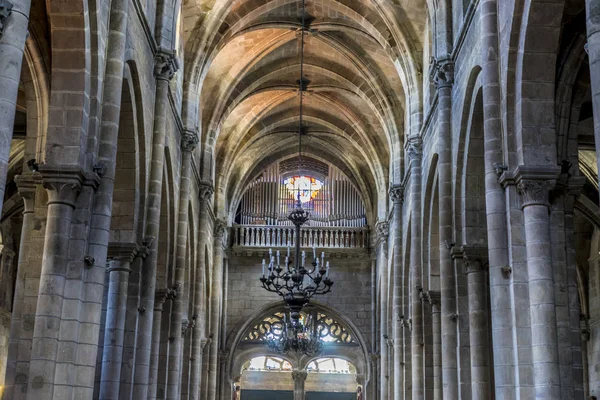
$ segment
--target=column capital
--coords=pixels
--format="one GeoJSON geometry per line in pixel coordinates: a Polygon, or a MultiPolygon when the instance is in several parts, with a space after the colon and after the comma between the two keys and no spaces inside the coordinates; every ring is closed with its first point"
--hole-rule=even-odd
{"type": "Polygon", "coordinates": [[[15,176],[14,180],[17,185],[18,194],[23,198],[24,202],[24,212],[34,212],[34,204],[35,196],[37,189],[38,185],[42,184],[41,174],[37,173],[31,174],[24,174],[15,176]]]}
{"type": "Polygon", "coordinates": [[[450,55],[445,55],[447,56],[436,58],[431,57],[432,65],[430,75],[430,79],[436,88],[451,87],[454,83],[454,63],[450,55]]]}
{"type": "Polygon", "coordinates": [[[42,184],[48,192],[48,204],[58,203],[67,205],[74,208],[76,200],[81,190],[82,185],[86,178],[84,172],[79,168],[61,167],[42,165],[39,168],[42,184]]]}
{"type": "Polygon", "coordinates": [[[157,79],[162,80],[170,81],[179,68],[179,63],[175,55],[175,50],[168,50],[163,48],[159,48],[156,53],[155,57],[154,74],[157,79]]]}
{"type": "Polygon", "coordinates": [[[203,338],[205,339],[201,339],[200,343],[201,349],[201,354],[206,354],[205,349],[208,350],[207,345],[209,345],[211,343],[211,339],[209,338],[203,338]]]}
{"type": "Polygon", "coordinates": [[[520,165],[515,171],[514,175],[517,188],[522,200],[521,208],[533,205],[538,205],[549,206],[549,198],[550,192],[555,186],[562,169],[558,166],[534,166],[520,165]]]}
{"type": "Polygon", "coordinates": [[[198,130],[184,129],[181,135],[181,148],[183,152],[193,152],[197,145],[199,141],[199,137],[198,130]]]}
{"type": "Polygon", "coordinates": [[[217,238],[223,238],[225,234],[225,232],[227,225],[226,221],[222,219],[216,219],[214,223],[214,237],[217,238]]]}
{"type": "Polygon", "coordinates": [[[131,262],[135,259],[139,252],[141,247],[137,243],[133,243],[111,242],[108,247],[107,259],[112,260],[126,262],[131,262]]]}
{"type": "Polygon", "coordinates": [[[485,271],[488,267],[488,252],[486,247],[480,246],[461,246],[460,250],[462,253],[462,258],[464,262],[465,268],[465,272],[467,275],[471,273],[485,271]]]}
{"type": "Polygon", "coordinates": [[[429,290],[421,293],[421,299],[423,302],[427,302],[430,306],[435,306],[439,307],[441,298],[441,295],[439,291],[429,290]]]}
{"type": "Polygon", "coordinates": [[[304,383],[308,375],[307,371],[301,370],[293,370],[292,373],[292,377],[295,383],[304,383]]]}
{"type": "Polygon", "coordinates": [[[184,337],[187,331],[190,326],[190,321],[186,319],[183,319],[181,323],[181,335],[184,337]]]}
{"type": "Polygon", "coordinates": [[[205,202],[209,200],[212,196],[214,192],[214,188],[212,184],[212,183],[204,181],[198,183],[199,200],[202,202],[205,202]]]}
{"type": "Polygon", "coordinates": [[[404,185],[394,185],[390,187],[389,194],[390,198],[394,204],[398,204],[402,205],[404,201],[404,195],[405,189],[404,185]]]}
{"type": "Polygon", "coordinates": [[[167,299],[172,299],[176,296],[174,296],[174,292],[172,289],[168,288],[162,288],[164,289],[160,289],[156,290],[155,295],[155,304],[154,309],[162,311],[162,307],[164,303],[167,299]]]}

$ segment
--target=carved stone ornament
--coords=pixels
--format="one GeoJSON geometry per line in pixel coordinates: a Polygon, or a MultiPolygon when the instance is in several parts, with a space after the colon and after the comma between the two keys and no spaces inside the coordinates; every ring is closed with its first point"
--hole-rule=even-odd
{"type": "Polygon", "coordinates": [[[422,145],[420,141],[412,140],[414,141],[410,141],[407,150],[407,154],[410,161],[417,160],[415,161],[420,161],[422,157],[422,145]]]}
{"type": "Polygon", "coordinates": [[[394,204],[402,204],[404,200],[404,186],[400,185],[396,185],[398,186],[392,186],[390,189],[389,194],[391,199],[394,204]]]}
{"type": "Polygon", "coordinates": [[[226,222],[223,220],[216,220],[214,224],[214,237],[218,238],[222,238],[224,236],[226,227],[226,222]]]}
{"type": "Polygon", "coordinates": [[[292,373],[292,377],[294,382],[304,382],[306,379],[308,375],[307,371],[293,370],[292,373]]]}
{"type": "Polygon", "coordinates": [[[179,68],[179,62],[175,56],[175,52],[171,50],[167,50],[162,48],[157,51],[155,58],[155,63],[154,74],[157,79],[165,80],[170,81],[179,68]]]}
{"type": "Polygon", "coordinates": [[[214,192],[214,188],[212,184],[209,182],[200,182],[198,185],[199,200],[202,202],[205,202],[209,200],[212,196],[214,192]]]}
{"type": "Polygon", "coordinates": [[[381,244],[385,247],[387,247],[387,242],[389,235],[389,223],[386,221],[379,221],[376,225],[377,240],[379,244],[381,244]]]}
{"type": "Polygon", "coordinates": [[[183,130],[181,138],[181,145],[182,151],[187,152],[192,152],[196,148],[199,141],[198,132],[193,130],[183,130]]]}
{"type": "Polygon", "coordinates": [[[454,64],[449,56],[443,59],[436,60],[432,68],[431,80],[437,88],[453,86],[454,82],[454,64]]]}
{"type": "Polygon", "coordinates": [[[6,0],[0,0],[0,36],[1,38],[6,24],[6,21],[11,14],[12,12],[13,4],[10,2],[6,0]]]}
{"type": "Polygon", "coordinates": [[[549,194],[555,185],[555,180],[544,180],[522,179],[518,182],[517,188],[522,200],[522,207],[537,205],[549,206],[549,194]]]}

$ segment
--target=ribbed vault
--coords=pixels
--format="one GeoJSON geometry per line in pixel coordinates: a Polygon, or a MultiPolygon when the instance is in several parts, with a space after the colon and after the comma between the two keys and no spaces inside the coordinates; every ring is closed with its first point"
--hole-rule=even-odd
{"type": "MultiPolygon", "coordinates": [[[[422,44],[421,40],[427,14],[425,0],[380,1],[368,0],[305,0],[311,31],[305,35],[304,74],[310,81],[304,100],[304,124],[306,128],[303,151],[316,158],[324,159],[346,172],[371,205],[370,215],[385,215],[387,191],[390,181],[396,179],[390,171],[398,171],[406,122],[409,113],[405,98],[416,91],[422,44]]],[[[184,4],[184,23],[187,37],[186,52],[189,79],[186,96],[197,99],[197,110],[185,110],[188,125],[192,119],[201,129],[204,154],[204,178],[215,180],[217,188],[217,211],[223,215],[232,209],[248,182],[262,169],[271,163],[293,156],[297,150],[300,61],[299,57],[301,0],[262,0],[214,1],[192,0],[184,4]]]]}

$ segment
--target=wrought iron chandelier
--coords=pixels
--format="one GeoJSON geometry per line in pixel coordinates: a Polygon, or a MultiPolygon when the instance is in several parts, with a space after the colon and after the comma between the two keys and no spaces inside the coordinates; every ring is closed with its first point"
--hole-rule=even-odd
{"type": "MultiPolygon", "coordinates": [[[[306,268],[306,254],[301,249],[301,227],[309,220],[309,212],[302,207],[300,196],[300,190],[298,190],[296,205],[288,217],[295,227],[295,252],[294,259],[290,259],[290,248],[288,247],[284,263],[281,263],[279,250],[274,256],[272,249],[269,249],[269,263],[263,260],[261,282],[263,287],[268,291],[276,293],[282,297],[290,312],[290,321],[285,324],[285,334],[280,338],[274,338],[269,347],[278,352],[300,351],[305,354],[321,352],[322,344],[318,336],[311,333],[309,326],[305,326],[300,320],[300,312],[313,296],[326,294],[331,291],[333,282],[329,277],[330,266],[323,252],[319,260],[316,247],[313,247],[313,255],[312,268],[306,268]]],[[[301,176],[302,154],[302,135],[306,133],[303,124],[303,95],[310,81],[303,74],[305,40],[304,36],[309,30],[309,22],[312,18],[306,14],[305,0],[302,0],[301,22],[300,72],[299,87],[300,105],[298,139],[298,175],[301,176]]]]}
{"type": "Polygon", "coordinates": [[[269,349],[277,353],[285,355],[294,352],[300,354],[304,354],[310,357],[318,355],[323,351],[323,343],[320,338],[316,328],[316,323],[308,316],[309,320],[304,323],[297,320],[288,320],[284,313],[284,322],[280,336],[270,336],[266,342],[269,349]]]}

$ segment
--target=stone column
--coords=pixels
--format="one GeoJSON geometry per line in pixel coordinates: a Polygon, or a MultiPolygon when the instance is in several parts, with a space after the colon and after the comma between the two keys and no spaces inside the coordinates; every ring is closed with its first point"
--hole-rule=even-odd
{"type": "Polygon", "coordinates": [[[596,0],[586,0],[586,9],[587,41],[586,45],[589,61],[590,70],[591,90],[593,109],[594,128],[596,148],[596,153],[598,165],[600,165],[600,7],[596,0]]]}
{"type": "Polygon", "coordinates": [[[394,384],[393,391],[393,398],[397,400],[401,399],[403,382],[402,381],[403,370],[402,365],[403,352],[402,323],[401,319],[402,313],[402,283],[403,279],[402,246],[402,212],[404,197],[404,185],[393,186],[390,190],[390,195],[393,205],[393,220],[391,229],[393,233],[393,247],[394,261],[393,266],[394,270],[393,279],[393,316],[392,320],[394,324],[393,329],[393,340],[394,346],[393,353],[394,357],[393,368],[393,380],[394,384]]]}
{"type": "Polygon", "coordinates": [[[67,279],[71,222],[76,200],[79,194],[83,180],[82,174],[76,171],[65,171],[47,170],[43,175],[43,184],[48,193],[48,203],[47,220],[42,267],[31,352],[30,372],[28,381],[27,398],[32,399],[60,398],[64,396],[64,383],[68,381],[68,370],[56,371],[57,362],[73,345],[73,339],[69,339],[67,324],[62,326],[63,318],[64,292],[67,279]]]}
{"type": "Polygon", "coordinates": [[[140,294],[140,308],[147,311],[140,314],[138,325],[138,344],[136,358],[134,392],[133,399],[138,400],[148,400],[150,357],[152,347],[152,342],[154,299],[156,286],[157,251],[160,226],[160,212],[163,180],[164,154],[167,113],[170,109],[168,97],[169,83],[178,67],[174,53],[160,48],[156,55],[154,72],[156,79],[155,109],[150,180],[147,200],[146,233],[146,241],[150,244],[148,254],[144,264],[140,294]]]}
{"type": "Polygon", "coordinates": [[[220,325],[222,298],[223,270],[223,264],[224,252],[223,250],[226,225],[225,221],[217,220],[214,227],[214,249],[211,290],[211,311],[210,315],[211,337],[210,352],[208,370],[209,368],[207,395],[207,400],[217,400],[217,393],[219,368],[220,332],[220,325]]]}
{"type": "Polygon", "coordinates": [[[587,316],[583,315],[580,322],[581,340],[582,349],[583,383],[583,389],[584,397],[590,395],[589,368],[588,357],[587,347],[588,349],[588,343],[590,339],[590,329],[588,320],[587,316]]]}
{"type": "Polygon", "coordinates": [[[138,319],[140,312],[140,286],[143,263],[148,254],[148,243],[143,243],[131,265],[131,273],[129,274],[128,295],[126,310],[125,323],[125,334],[123,350],[123,357],[121,370],[120,389],[120,398],[131,399],[134,380],[136,351],[137,347],[137,334],[138,319]]]}
{"type": "Polygon", "coordinates": [[[0,138],[0,215],[2,215],[3,203],[8,169],[8,165],[16,110],[16,106],[22,66],[25,44],[28,34],[29,15],[31,0],[20,0],[16,1],[0,0],[0,7],[0,138]]]}
{"type": "Polygon", "coordinates": [[[411,236],[410,259],[410,295],[412,327],[411,331],[412,399],[423,399],[425,395],[423,350],[424,348],[424,334],[422,308],[420,296],[422,290],[421,229],[421,174],[422,146],[419,138],[409,139],[408,156],[410,161],[411,175],[411,236]]]}
{"type": "Polygon", "coordinates": [[[160,347],[161,331],[163,307],[167,299],[173,299],[177,294],[171,289],[161,289],[156,291],[155,296],[153,314],[152,341],[149,375],[148,399],[157,399],[158,378],[160,347]]]}
{"type": "MultiPolygon", "coordinates": [[[[178,222],[177,235],[177,253],[175,265],[175,275],[174,290],[179,291],[183,290],[184,285],[186,262],[189,214],[188,216],[191,180],[192,168],[192,154],[198,142],[198,134],[193,131],[185,131],[182,136],[182,159],[178,222]]],[[[171,325],[172,339],[169,346],[167,399],[172,400],[179,398],[180,379],[179,381],[182,350],[182,341],[181,326],[184,314],[187,303],[182,293],[174,299],[171,321],[171,325]]]]}
{"type": "Polygon", "coordinates": [[[111,247],[110,259],[107,264],[109,273],[107,310],[104,335],[104,344],[102,356],[102,369],[99,399],[104,400],[119,400],[121,369],[122,363],[127,299],[129,276],[131,269],[131,264],[138,251],[137,245],[129,244],[117,244],[111,247]]]}
{"type": "Polygon", "coordinates": [[[521,166],[517,172],[518,189],[521,196],[525,228],[529,294],[530,305],[532,358],[534,366],[533,372],[536,398],[548,400],[561,400],[555,302],[555,291],[552,265],[549,214],[549,191],[555,186],[555,179],[558,173],[551,170],[546,171],[542,170],[530,171],[525,167],[521,166]]]}
{"type": "Polygon", "coordinates": [[[440,266],[441,288],[442,364],[443,394],[444,400],[458,400],[457,344],[456,319],[456,278],[453,261],[447,247],[455,241],[453,237],[452,168],[451,108],[452,98],[452,88],[454,81],[454,68],[452,60],[448,57],[435,60],[432,70],[432,75],[438,94],[438,156],[439,210],[440,266]]]}
{"type": "Polygon", "coordinates": [[[427,299],[431,307],[432,325],[433,370],[433,400],[443,400],[442,379],[442,353],[441,330],[440,292],[436,291],[427,291],[427,299]]]}
{"type": "Polygon", "coordinates": [[[27,264],[30,248],[31,236],[35,222],[35,210],[36,192],[38,183],[34,175],[19,175],[15,178],[20,196],[23,198],[24,208],[19,250],[18,265],[11,322],[6,371],[3,396],[7,399],[14,399],[13,393],[17,388],[17,376],[29,370],[29,363],[20,368],[19,363],[21,348],[30,348],[30,340],[25,338],[26,334],[31,332],[33,325],[28,323],[30,316],[26,313],[28,308],[25,300],[28,291],[26,281],[31,274],[27,264]],[[24,326],[28,325],[28,329],[24,326]],[[22,343],[26,340],[26,344],[22,343]]]}
{"type": "Polygon", "coordinates": [[[508,236],[506,215],[507,211],[505,193],[499,182],[497,172],[501,172],[503,163],[500,79],[499,75],[498,44],[497,0],[481,0],[479,8],[482,42],[482,76],[483,88],[485,175],[486,216],[488,245],[492,340],[494,364],[494,378],[496,399],[516,399],[516,350],[512,341],[514,327],[511,299],[511,281],[504,271],[509,265],[508,250],[508,236]]]}
{"type": "Polygon", "coordinates": [[[488,323],[488,310],[486,278],[487,260],[487,249],[463,246],[461,250],[468,280],[468,299],[470,351],[471,377],[471,394],[473,400],[486,400],[491,398],[491,388],[489,364],[488,323]]]}
{"type": "Polygon", "coordinates": [[[307,371],[296,370],[292,370],[292,377],[294,381],[294,400],[305,400],[305,382],[308,375],[307,371]]]}
{"type": "MultiPolygon", "coordinates": [[[[203,289],[206,266],[206,240],[205,235],[199,235],[198,270],[194,287],[194,317],[195,322],[192,336],[192,355],[190,387],[190,400],[196,400],[200,398],[200,393],[202,370],[202,354],[205,343],[206,325],[203,313],[204,303],[204,293],[203,289]]],[[[208,211],[209,203],[214,191],[212,185],[205,183],[201,183],[198,188],[199,194],[199,231],[205,230],[208,223],[208,211]]]]}
{"type": "Polygon", "coordinates": [[[388,290],[388,249],[389,223],[386,221],[379,221],[376,226],[378,255],[380,291],[380,314],[379,318],[380,344],[380,400],[389,400],[388,352],[387,339],[388,341],[387,328],[387,324],[388,320],[387,316],[388,290]]]}

